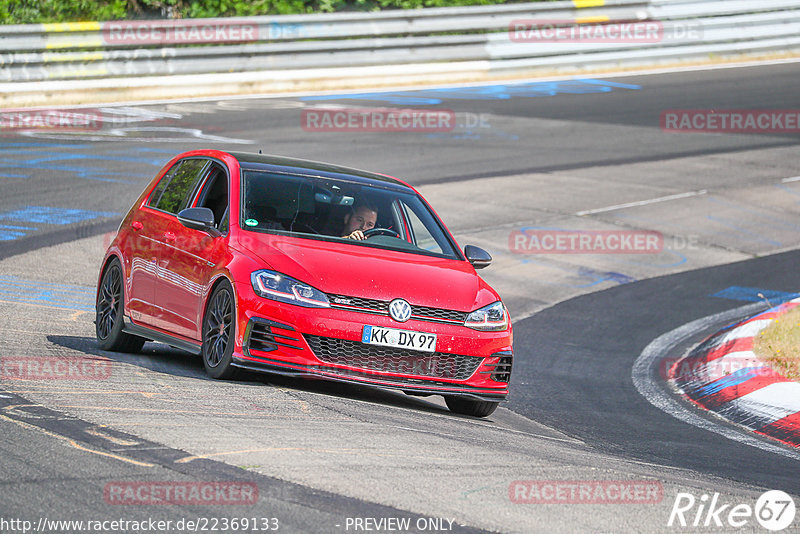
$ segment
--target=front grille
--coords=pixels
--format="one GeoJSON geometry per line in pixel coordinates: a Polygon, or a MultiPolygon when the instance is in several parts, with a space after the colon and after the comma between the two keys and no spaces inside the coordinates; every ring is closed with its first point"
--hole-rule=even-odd
{"type": "Polygon", "coordinates": [[[484,358],[443,353],[424,353],[395,348],[375,346],[354,341],[310,335],[304,335],[312,351],[318,359],[326,363],[346,366],[384,373],[394,373],[426,377],[457,380],[466,380],[473,374],[482,362],[484,358]]]}
{"type": "MultiPolygon", "coordinates": [[[[388,316],[389,302],[380,300],[334,294],[329,294],[328,297],[332,307],[340,309],[346,309],[374,314],[388,316]]],[[[422,306],[412,305],[412,318],[426,321],[439,322],[445,322],[463,324],[468,316],[467,312],[422,306]]]]}
{"type": "Polygon", "coordinates": [[[258,318],[252,318],[248,325],[246,333],[246,346],[250,349],[267,352],[277,350],[278,346],[291,348],[299,350],[303,350],[299,339],[286,334],[296,334],[290,326],[279,323],[258,318]],[[286,332],[279,334],[274,332],[275,328],[286,332]]]}
{"type": "Polygon", "coordinates": [[[345,308],[354,307],[371,311],[380,312],[383,314],[388,314],[389,302],[372,299],[329,294],[328,297],[333,307],[340,307],[345,308]]]}
{"type": "Polygon", "coordinates": [[[463,324],[466,320],[468,313],[451,310],[412,305],[412,315],[424,319],[437,319],[456,322],[463,324]]]}

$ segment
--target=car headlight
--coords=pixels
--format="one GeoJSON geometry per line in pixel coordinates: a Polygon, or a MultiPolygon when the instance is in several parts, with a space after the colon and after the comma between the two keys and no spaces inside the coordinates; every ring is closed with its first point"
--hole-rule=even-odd
{"type": "Polygon", "coordinates": [[[254,290],[257,294],[265,298],[306,307],[314,307],[325,308],[330,307],[329,300],[325,294],[313,287],[278,272],[266,270],[261,270],[252,273],[251,280],[254,290]]]}
{"type": "Polygon", "coordinates": [[[479,309],[469,314],[463,325],[476,330],[485,331],[498,331],[505,330],[508,325],[508,317],[504,305],[500,300],[494,303],[479,309]]]}

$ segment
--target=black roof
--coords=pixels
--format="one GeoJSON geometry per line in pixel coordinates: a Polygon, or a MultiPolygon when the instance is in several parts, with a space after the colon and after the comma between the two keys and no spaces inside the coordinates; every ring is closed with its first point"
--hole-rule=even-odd
{"type": "Polygon", "coordinates": [[[410,190],[408,185],[393,178],[370,172],[332,164],[307,160],[271,155],[240,152],[228,152],[238,160],[241,168],[247,170],[257,170],[278,172],[337,179],[382,187],[388,187],[394,189],[410,190]]]}

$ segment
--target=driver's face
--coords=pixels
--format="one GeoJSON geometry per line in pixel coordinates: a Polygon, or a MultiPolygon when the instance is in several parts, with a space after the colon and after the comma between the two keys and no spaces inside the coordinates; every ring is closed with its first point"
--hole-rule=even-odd
{"type": "Polygon", "coordinates": [[[377,212],[371,210],[365,207],[360,207],[352,213],[348,213],[345,217],[345,229],[344,234],[347,235],[357,230],[365,231],[374,228],[377,220],[377,212]]]}

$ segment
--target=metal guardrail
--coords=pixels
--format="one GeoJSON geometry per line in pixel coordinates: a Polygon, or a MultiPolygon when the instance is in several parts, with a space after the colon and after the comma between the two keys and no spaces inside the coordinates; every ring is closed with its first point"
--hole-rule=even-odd
{"type": "Polygon", "coordinates": [[[702,56],[800,49],[800,0],[577,0],[458,8],[437,8],[424,10],[214,19],[101,22],[0,26],[0,82],[14,82],[167,75],[441,63],[488,62],[488,71],[568,68],[595,65],[672,61],[702,56]],[[510,28],[521,20],[531,27],[557,21],[560,26],[650,21],[658,24],[658,36],[645,40],[555,41],[528,36],[516,40],[510,28]]]}

